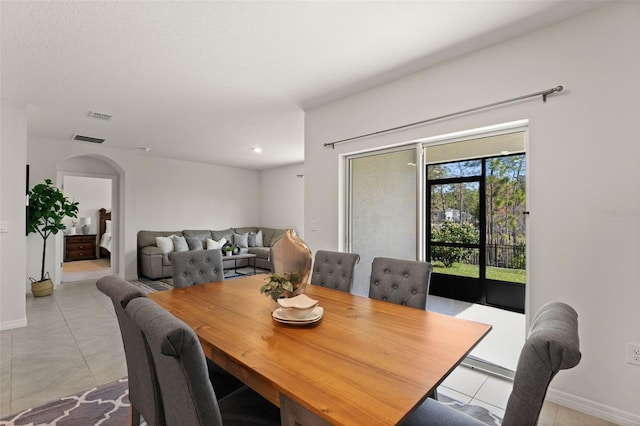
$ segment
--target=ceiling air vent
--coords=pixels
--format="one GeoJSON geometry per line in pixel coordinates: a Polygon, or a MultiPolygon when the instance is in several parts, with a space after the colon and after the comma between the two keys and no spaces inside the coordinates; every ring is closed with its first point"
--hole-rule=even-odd
{"type": "Polygon", "coordinates": [[[88,117],[107,121],[111,119],[113,117],[112,116],[108,114],[91,111],[89,111],[88,116],[88,117]]]}
{"type": "Polygon", "coordinates": [[[106,140],[104,139],[91,137],[82,135],[74,134],[72,138],[74,140],[78,141],[94,143],[99,144],[103,143],[106,140]]]}

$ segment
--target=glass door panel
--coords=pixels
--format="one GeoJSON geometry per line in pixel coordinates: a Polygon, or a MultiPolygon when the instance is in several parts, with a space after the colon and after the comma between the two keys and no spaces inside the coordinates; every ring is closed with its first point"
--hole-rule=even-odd
{"type": "Polygon", "coordinates": [[[479,247],[480,239],[479,202],[480,182],[457,182],[429,185],[430,195],[430,259],[433,263],[434,272],[475,278],[479,278],[479,247]]]}
{"type": "Polygon", "coordinates": [[[349,160],[350,177],[349,194],[349,251],[360,254],[359,268],[362,272],[356,274],[353,290],[355,294],[368,295],[370,269],[373,258],[380,256],[416,260],[416,225],[417,221],[415,148],[353,158],[349,160]]]}

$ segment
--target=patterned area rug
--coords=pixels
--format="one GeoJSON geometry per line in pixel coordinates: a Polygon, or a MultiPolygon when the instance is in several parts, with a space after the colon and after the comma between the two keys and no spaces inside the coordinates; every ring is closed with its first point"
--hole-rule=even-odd
{"type": "MultiPolygon", "coordinates": [[[[24,410],[13,415],[0,419],[0,426],[87,426],[91,425],[116,426],[124,426],[129,424],[129,413],[128,382],[126,377],[115,382],[107,384],[54,401],[39,407],[24,410]]],[[[464,404],[440,394],[438,400],[475,418],[489,425],[500,425],[501,419],[482,407],[464,404]]],[[[146,426],[146,422],[142,422],[141,426],[146,426]]]]}
{"type": "Polygon", "coordinates": [[[142,278],[137,280],[130,280],[129,282],[133,284],[139,288],[146,294],[148,294],[157,291],[161,291],[173,289],[172,279],[170,278],[159,280],[151,280],[142,278]]]}
{"type": "MultiPolygon", "coordinates": [[[[173,288],[173,282],[172,278],[164,278],[157,280],[153,280],[145,278],[141,278],[137,280],[130,280],[130,282],[138,287],[146,294],[157,291],[169,290],[173,288]]],[[[246,275],[253,275],[253,267],[239,267],[236,271],[232,270],[225,270],[225,280],[228,280],[240,277],[246,275]]],[[[256,274],[268,273],[269,271],[260,268],[256,268],[256,274]]]]}
{"type": "Polygon", "coordinates": [[[5,426],[58,426],[86,426],[90,425],[121,426],[129,424],[129,413],[128,382],[126,377],[117,381],[107,384],[57,400],[35,408],[26,409],[13,415],[0,419],[0,425],[5,426]]]}

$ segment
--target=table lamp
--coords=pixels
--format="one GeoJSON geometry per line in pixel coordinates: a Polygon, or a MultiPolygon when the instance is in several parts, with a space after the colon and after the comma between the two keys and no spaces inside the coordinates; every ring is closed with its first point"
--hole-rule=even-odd
{"type": "Polygon", "coordinates": [[[82,217],[84,218],[80,218],[80,222],[82,234],[85,235],[89,234],[90,230],[89,224],[90,226],[91,224],[91,218],[89,217],[82,217]]]}

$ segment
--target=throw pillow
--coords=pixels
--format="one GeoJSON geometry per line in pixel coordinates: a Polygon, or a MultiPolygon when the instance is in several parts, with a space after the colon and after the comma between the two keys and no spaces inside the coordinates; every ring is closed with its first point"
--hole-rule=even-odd
{"type": "Polygon", "coordinates": [[[210,238],[207,238],[206,243],[207,250],[217,249],[221,249],[223,246],[227,241],[224,237],[217,241],[210,238]]]}
{"type": "Polygon", "coordinates": [[[186,239],[189,249],[193,251],[194,250],[203,250],[203,246],[202,242],[203,241],[198,238],[190,237],[186,237],[186,239]]]}
{"type": "Polygon", "coordinates": [[[178,252],[189,251],[189,247],[185,239],[186,238],[182,236],[172,235],[169,237],[173,240],[174,251],[178,252]]]}
{"type": "Polygon", "coordinates": [[[248,238],[248,247],[261,247],[263,246],[262,237],[262,231],[258,231],[257,233],[249,233],[248,238]]]}
{"type": "Polygon", "coordinates": [[[172,238],[168,237],[156,237],[156,244],[163,254],[167,254],[173,251],[174,247],[173,241],[172,238]]]}
{"type": "Polygon", "coordinates": [[[234,233],[233,235],[234,243],[236,246],[245,248],[249,247],[248,242],[248,233],[240,234],[234,233]]]}

